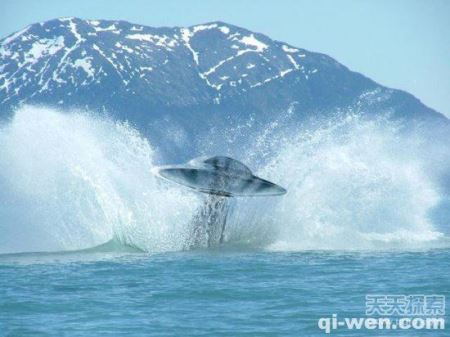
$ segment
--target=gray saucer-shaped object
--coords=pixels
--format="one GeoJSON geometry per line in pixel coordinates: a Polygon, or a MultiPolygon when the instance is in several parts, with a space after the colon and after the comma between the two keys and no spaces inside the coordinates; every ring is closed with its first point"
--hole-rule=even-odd
{"type": "Polygon", "coordinates": [[[242,196],[252,197],[255,196],[274,196],[286,194],[286,190],[280,186],[268,181],[253,175],[250,169],[242,163],[232,158],[223,156],[216,156],[209,158],[201,157],[192,160],[184,165],[179,165],[159,167],[157,171],[159,176],[170,181],[183,185],[203,193],[227,197],[242,196]]]}

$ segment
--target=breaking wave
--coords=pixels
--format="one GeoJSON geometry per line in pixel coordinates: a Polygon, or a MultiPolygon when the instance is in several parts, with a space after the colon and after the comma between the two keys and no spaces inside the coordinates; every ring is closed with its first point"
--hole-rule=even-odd
{"type": "MultiPolygon", "coordinates": [[[[0,128],[0,253],[73,250],[90,248],[112,240],[146,251],[174,251],[183,249],[191,220],[202,203],[203,197],[187,190],[158,180],[150,171],[163,158],[148,141],[129,125],[85,113],[67,113],[43,107],[26,106],[17,110],[12,120],[0,128]]],[[[228,243],[274,250],[414,248],[447,246],[445,226],[432,220],[432,214],[445,200],[445,194],[430,170],[429,157],[416,151],[407,151],[410,147],[418,148],[416,138],[399,136],[396,126],[383,121],[367,121],[355,116],[348,116],[311,130],[279,130],[259,141],[245,153],[239,153],[236,144],[230,152],[256,170],[259,175],[287,187],[289,193],[281,198],[233,199],[226,236],[228,243]],[[262,162],[255,159],[262,152],[271,154],[262,162]]]]}

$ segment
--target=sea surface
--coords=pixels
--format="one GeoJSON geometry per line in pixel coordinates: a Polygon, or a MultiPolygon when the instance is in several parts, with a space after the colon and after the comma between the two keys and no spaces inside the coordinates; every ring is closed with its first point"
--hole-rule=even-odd
{"type": "MultiPolygon", "coordinates": [[[[325,251],[279,252],[239,249],[225,246],[219,248],[181,252],[161,253],[85,251],[79,252],[7,254],[0,255],[0,336],[296,336],[325,336],[325,332],[318,327],[318,319],[336,314],[340,317],[365,317],[365,294],[440,294],[450,297],[450,250],[434,250],[411,252],[336,252],[325,251]]],[[[329,334],[341,336],[448,336],[448,330],[351,330],[338,328],[329,334]]]]}

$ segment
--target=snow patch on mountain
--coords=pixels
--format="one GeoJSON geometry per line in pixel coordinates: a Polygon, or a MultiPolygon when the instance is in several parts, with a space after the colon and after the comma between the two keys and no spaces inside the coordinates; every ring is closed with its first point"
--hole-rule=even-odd
{"type": "Polygon", "coordinates": [[[287,45],[282,45],[283,52],[284,51],[288,53],[298,53],[299,51],[299,49],[290,47],[287,45]]]}
{"type": "Polygon", "coordinates": [[[88,77],[94,77],[95,71],[93,67],[92,66],[91,62],[93,58],[91,57],[87,57],[82,59],[77,59],[74,63],[74,67],[83,69],[85,73],[86,73],[88,77]]]}
{"type": "Polygon", "coordinates": [[[190,44],[190,40],[193,35],[193,33],[187,28],[182,28],[181,30],[182,40],[183,40],[185,45],[189,50],[191,53],[193,57],[194,62],[198,65],[199,64],[198,53],[192,48],[190,44]]]}
{"type": "Polygon", "coordinates": [[[269,47],[268,46],[268,45],[260,41],[255,38],[254,34],[249,35],[251,36],[245,36],[240,39],[239,42],[248,46],[254,47],[257,49],[254,51],[258,52],[262,52],[269,47]]]}
{"type": "Polygon", "coordinates": [[[27,27],[5,38],[1,43],[2,46],[5,46],[9,44],[13,41],[27,32],[30,27],[30,26],[27,27]]]}
{"type": "Polygon", "coordinates": [[[30,50],[25,54],[25,63],[34,63],[43,56],[53,55],[64,47],[64,36],[59,36],[54,39],[41,39],[33,43],[30,50]]]}
{"type": "Polygon", "coordinates": [[[299,69],[300,67],[299,65],[291,55],[287,55],[287,57],[290,61],[294,67],[295,69],[299,69]]]}
{"type": "Polygon", "coordinates": [[[178,41],[174,39],[171,39],[167,36],[163,36],[148,34],[131,34],[126,36],[127,39],[142,41],[150,42],[158,46],[163,47],[169,50],[172,50],[172,48],[178,45],[178,41]]]}

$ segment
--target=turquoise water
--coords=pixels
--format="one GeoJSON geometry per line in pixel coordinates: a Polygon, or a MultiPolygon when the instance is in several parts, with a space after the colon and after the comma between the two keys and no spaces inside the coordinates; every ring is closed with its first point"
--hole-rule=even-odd
{"type": "MultiPolygon", "coordinates": [[[[262,250],[244,250],[224,247],[219,249],[153,254],[137,252],[95,252],[9,254],[0,256],[0,336],[148,336],[324,336],[324,332],[317,327],[319,317],[330,317],[334,313],[341,317],[363,317],[365,313],[365,295],[374,293],[391,294],[439,294],[450,296],[450,250],[435,250],[416,252],[269,252],[262,250]]],[[[421,331],[413,330],[396,331],[368,330],[353,331],[337,329],[331,335],[354,336],[448,336],[448,330],[421,331]]]]}

